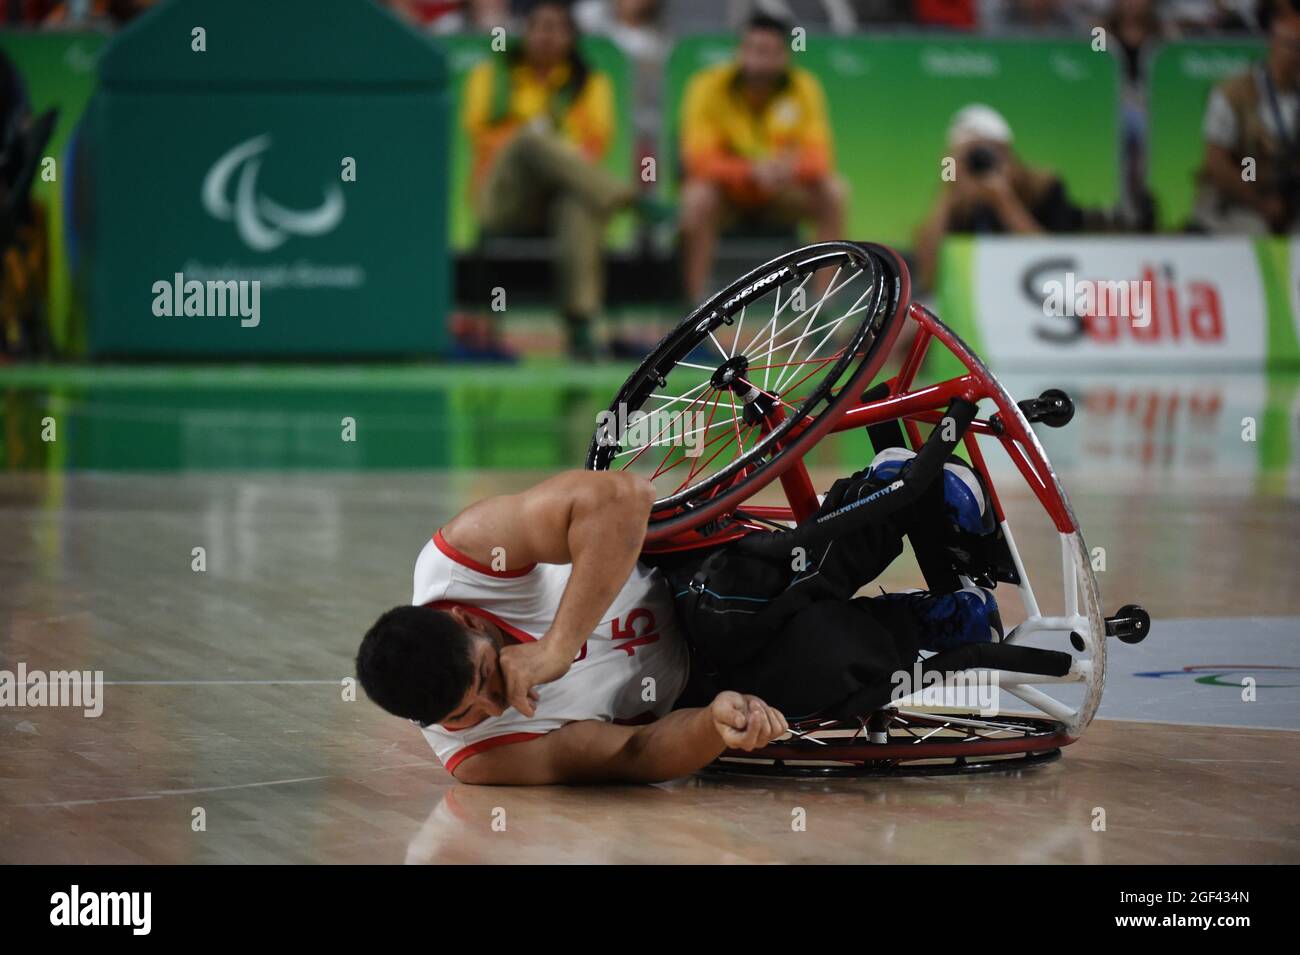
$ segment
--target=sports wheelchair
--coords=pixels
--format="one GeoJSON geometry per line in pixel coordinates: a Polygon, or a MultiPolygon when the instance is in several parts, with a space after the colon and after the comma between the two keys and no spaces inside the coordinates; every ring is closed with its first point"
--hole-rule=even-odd
{"type": "MultiPolygon", "coordinates": [[[[946,706],[917,708],[885,685],[871,688],[832,710],[792,722],[791,735],[752,753],[726,751],[708,772],[823,777],[918,773],[958,773],[1015,768],[1056,759],[1062,747],[1079,738],[1096,713],[1105,683],[1108,636],[1134,644],[1148,635],[1151,618],[1134,603],[1107,617],[1079,523],[1031,425],[1063,427],[1074,414],[1069,396],[1057,389],[1017,403],[966,344],[929,309],[911,301],[910,275],[900,255],[881,244],[835,241],[812,244],[780,256],[742,277],[700,305],[653,349],[619,390],[590,443],[585,467],[596,470],[628,469],[653,479],[663,495],[653,504],[644,549],[646,556],[706,547],[797,526],[819,509],[819,499],[804,459],[827,435],[866,431],[875,450],[908,445],[917,452],[894,490],[941,496],[938,470],[959,445],[990,493],[996,526],[990,534],[941,538],[912,533],[911,546],[930,592],[946,593],[970,583],[1018,588],[1025,616],[1000,642],[964,646],[924,658],[917,666],[926,681],[995,674],[997,686],[1032,712],[993,716],[946,706]],[[1060,538],[1062,598],[1059,613],[1044,613],[1021,557],[981,449],[980,437],[1000,443],[1060,538]],[[963,369],[954,377],[928,384],[917,383],[928,353],[937,342],[963,369]],[[783,505],[753,503],[751,499],[775,480],[786,497],[783,505]],[[915,334],[893,362],[890,356],[909,322],[915,334]]],[[[926,512],[942,513],[941,497],[926,512]]]]}

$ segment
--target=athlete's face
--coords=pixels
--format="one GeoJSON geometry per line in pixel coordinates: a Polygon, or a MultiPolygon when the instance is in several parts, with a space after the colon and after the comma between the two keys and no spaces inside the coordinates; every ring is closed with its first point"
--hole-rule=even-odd
{"type": "Polygon", "coordinates": [[[491,624],[476,617],[456,610],[452,613],[470,633],[471,640],[470,655],[474,674],[471,684],[455,709],[440,724],[444,729],[452,731],[468,729],[489,718],[501,715],[507,707],[504,682],[498,663],[501,640],[500,634],[491,624]]]}
{"type": "Polygon", "coordinates": [[[789,53],[784,37],[774,29],[749,29],[743,36],[738,53],[740,69],[746,83],[761,86],[772,86],[788,67],[789,53]]]}

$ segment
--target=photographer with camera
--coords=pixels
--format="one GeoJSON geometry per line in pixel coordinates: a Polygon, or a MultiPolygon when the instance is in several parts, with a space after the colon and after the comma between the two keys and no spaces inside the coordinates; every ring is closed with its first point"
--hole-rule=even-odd
{"type": "Polygon", "coordinates": [[[944,183],[916,237],[915,250],[921,288],[932,288],[935,282],[938,255],[943,239],[950,234],[1000,233],[1030,234],[1078,231],[1084,224],[1085,212],[1069,200],[1063,181],[1053,173],[1024,166],[1012,149],[1013,133],[1004,116],[985,104],[970,104],[957,112],[950,124],[947,137],[948,152],[943,165],[944,183]]]}
{"type": "Polygon", "coordinates": [[[1207,103],[1203,127],[1206,144],[1197,198],[1190,225],[1192,230],[1215,233],[1282,234],[1300,232],[1300,0],[1275,0],[1268,9],[1269,46],[1265,60],[1215,86],[1207,103]]]}

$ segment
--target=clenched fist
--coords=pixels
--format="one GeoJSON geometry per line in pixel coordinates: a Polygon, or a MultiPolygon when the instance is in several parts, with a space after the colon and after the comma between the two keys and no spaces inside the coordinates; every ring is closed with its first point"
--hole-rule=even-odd
{"type": "Polygon", "coordinates": [[[710,712],[715,728],[728,748],[746,751],[755,750],[785,735],[789,729],[786,719],[780,712],[757,697],[732,691],[723,691],[717,695],[710,705],[710,712]]]}

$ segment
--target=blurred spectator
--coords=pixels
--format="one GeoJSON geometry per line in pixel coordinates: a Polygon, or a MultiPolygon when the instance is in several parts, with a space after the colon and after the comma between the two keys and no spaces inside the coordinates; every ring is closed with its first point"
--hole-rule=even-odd
{"type": "Polygon", "coordinates": [[[1065,32],[1074,30],[1081,26],[1078,4],[1070,4],[1063,0],[981,0],[979,11],[980,26],[983,31],[992,33],[1013,32],[1065,32]]]}
{"type": "Polygon", "coordinates": [[[1125,82],[1130,86],[1141,86],[1145,76],[1146,58],[1153,44],[1161,38],[1163,32],[1160,20],[1157,15],[1155,0],[1116,0],[1110,14],[1103,24],[1109,37],[1118,45],[1116,51],[1123,67],[1125,82]]]}
{"type": "Polygon", "coordinates": [[[1084,211],[1069,200],[1063,181],[1051,172],[1026,167],[1012,149],[1013,133],[1003,115],[983,104],[971,104],[958,111],[948,129],[948,155],[955,161],[953,179],[944,182],[931,210],[917,234],[916,251],[921,288],[933,288],[939,249],[945,236],[956,233],[999,233],[1030,234],[1078,231],[1084,224],[1084,211]]]}
{"type": "Polygon", "coordinates": [[[438,35],[448,35],[460,33],[487,33],[500,26],[510,32],[515,26],[513,14],[509,0],[455,0],[449,3],[445,0],[396,0],[397,5],[411,8],[407,15],[415,17],[428,25],[432,32],[438,35]]]}
{"type": "Polygon", "coordinates": [[[688,84],[682,109],[681,146],[686,177],[681,198],[686,292],[691,302],[697,302],[707,290],[719,231],[732,225],[753,228],[792,227],[804,218],[813,220],[818,240],[842,238],[847,188],[833,170],[831,135],[823,90],[814,75],[790,63],[789,28],[780,21],[759,13],[744,29],[735,61],[701,70],[688,84]]]}
{"type": "Polygon", "coordinates": [[[913,0],[913,13],[916,24],[923,26],[932,26],[963,30],[973,30],[976,25],[976,0],[913,0]]]}
{"type": "Polygon", "coordinates": [[[1156,0],[1116,0],[1101,24],[1121,69],[1120,108],[1121,114],[1122,158],[1121,177],[1125,204],[1130,216],[1145,223],[1154,219],[1154,209],[1146,187],[1147,81],[1148,62],[1153,48],[1167,34],[1157,14],[1156,0]]]}
{"type": "Polygon", "coordinates": [[[1277,0],[1270,11],[1267,55],[1263,61],[1215,86],[1208,100],[1202,129],[1206,142],[1192,227],[1199,231],[1252,234],[1293,232],[1300,228],[1300,0],[1277,0]]]}
{"type": "Polygon", "coordinates": [[[1249,31],[1262,30],[1260,11],[1271,0],[1190,0],[1164,0],[1159,11],[1167,30],[1175,35],[1249,31]]]}
{"type": "Polygon", "coordinates": [[[791,24],[798,24],[811,32],[828,31],[843,35],[857,32],[861,19],[878,19],[883,7],[899,8],[903,4],[897,0],[885,3],[880,0],[755,0],[751,6],[743,10],[742,15],[731,20],[733,24],[744,23],[756,13],[761,13],[791,24]]]}
{"type": "Polygon", "coordinates": [[[661,0],[582,0],[574,8],[575,19],[583,33],[607,37],[619,47],[632,63],[634,69],[635,127],[641,154],[652,154],[659,127],[663,70],[669,47],[667,39],[661,27],[661,0]]]}
{"type": "Polygon", "coordinates": [[[49,27],[84,28],[89,27],[116,27],[124,24],[153,6],[156,0],[64,0],[54,4],[43,20],[43,25],[49,27]]]}
{"type": "Polygon", "coordinates": [[[522,42],[510,41],[505,54],[492,56],[473,70],[466,85],[463,121],[473,147],[472,189],[480,224],[489,233],[554,235],[559,299],[573,357],[593,357],[590,322],[603,305],[603,240],[608,217],[637,198],[635,188],[613,177],[598,163],[612,140],[615,119],[610,78],[591,69],[576,47],[577,30],[568,5],[558,0],[539,0],[526,17],[522,42]]]}
{"type": "Polygon", "coordinates": [[[47,211],[31,198],[31,190],[41,158],[53,130],[55,115],[52,110],[39,117],[33,117],[25,83],[6,55],[0,49],[0,356],[45,354],[50,350],[46,306],[48,287],[47,211]]]}
{"type": "Polygon", "coordinates": [[[41,24],[55,7],[60,3],[56,0],[0,0],[0,24],[7,26],[35,26],[41,24]]]}

